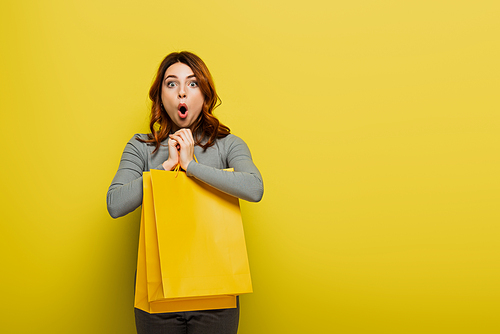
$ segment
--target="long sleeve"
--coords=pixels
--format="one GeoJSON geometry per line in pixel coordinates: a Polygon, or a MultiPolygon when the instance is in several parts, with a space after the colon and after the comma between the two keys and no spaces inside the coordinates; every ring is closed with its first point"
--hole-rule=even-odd
{"type": "MultiPolygon", "coordinates": [[[[188,165],[187,176],[195,178],[231,195],[248,201],[257,202],[263,197],[263,184],[261,174],[253,162],[248,147],[242,139],[231,134],[224,138],[218,139],[213,146],[204,151],[200,146],[195,146],[195,154],[199,163],[193,161],[188,165]],[[234,168],[234,172],[223,171],[224,168],[234,168]]],[[[109,214],[114,218],[123,216],[133,211],[142,204],[143,188],[142,172],[152,169],[164,170],[162,164],[168,157],[168,145],[163,142],[158,151],[153,154],[154,147],[141,142],[136,139],[138,137],[144,139],[148,137],[143,134],[136,134],[129,140],[123,152],[118,170],[107,192],[107,206],[109,214]]]]}
{"type": "Polygon", "coordinates": [[[151,155],[152,148],[141,142],[136,139],[138,137],[145,139],[147,136],[140,134],[135,134],[126,145],[121,158],[118,170],[107,192],[107,208],[110,215],[114,218],[123,216],[133,211],[142,204],[143,188],[142,173],[149,170],[151,165],[151,158],[157,158],[157,164],[152,166],[157,169],[163,169],[161,165],[162,158],[157,156],[164,154],[159,154],[151,155]]]}
{"type": "Polygon", "coordinates": [[[142,201],[142,173],[145,166],[145,162],[133,141],[136,139],[132,138],[127,144],[122,154],[118,170],[108,190],[107,197],[107,206],[109,214],[114,218],[126,215],[127,213],[131,212],[141,205],[142,201]]]}
{"type": "Polygon", "coordinates": [[[228,194],[248,201],[255,202],[260,201],[263,195],[263,182],[261,174],[253,162],[249,148],[243,140],[231,134],[220,146],[222,154],[221,157],[224,161],[224,168],[234,168],[234,172],[230,172],[205,165],[202,162],[198,163],[192,161],[187,168],[187,175],[196,178],[228,194]]]}

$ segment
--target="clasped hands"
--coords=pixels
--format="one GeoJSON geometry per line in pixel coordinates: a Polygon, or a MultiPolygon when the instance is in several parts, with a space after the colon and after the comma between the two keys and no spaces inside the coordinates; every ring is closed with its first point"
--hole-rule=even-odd
{"type": "Polygon", "coordinates": [[[194,139],[191,130],[188,128],[183,128],[170,135],[168,140],[169,154],[168,158],[163,164],[163,168],[168,171],[173,170],[179,162],[182,169],[187,170],[189,163],[193,160],[194,154],[194,139]]]}

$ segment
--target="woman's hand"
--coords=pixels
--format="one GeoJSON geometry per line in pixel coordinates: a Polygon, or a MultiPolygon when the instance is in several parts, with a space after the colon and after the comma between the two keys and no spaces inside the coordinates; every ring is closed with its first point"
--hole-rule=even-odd
{"type": "Polygon", "coordinates": [[[179,130],[173,134],[169,136],[169,152],[170,150],[170,141],[174,141],[178,147],[178,161],[183,169],[186,170],[189,164],[193,159],[194,155],[194,139],[191,130],[187,128],[184,128],[179,130]]]}
{"type": "Polygon", "coordinates": [[[176,140],[169,138],[168,140],[169,154],[168,159],[162,164],[164,169],[168,171],[169,171],[173,170],[175,166],[179,163],[179,156],[178,147],[180,147],[176,140]]]}

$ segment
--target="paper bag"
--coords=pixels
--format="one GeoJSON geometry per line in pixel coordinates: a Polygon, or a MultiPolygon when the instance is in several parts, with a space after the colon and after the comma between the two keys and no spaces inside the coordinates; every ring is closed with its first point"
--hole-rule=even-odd
{"type": "Polygon", "coordinates": [[[135,306],[145,311],[153,313],[236,307],[236,295],[252,292],[250,274],[238,199],[181,173],[153,170],[143,174],[143,199],[137,272],[135,306]]]}

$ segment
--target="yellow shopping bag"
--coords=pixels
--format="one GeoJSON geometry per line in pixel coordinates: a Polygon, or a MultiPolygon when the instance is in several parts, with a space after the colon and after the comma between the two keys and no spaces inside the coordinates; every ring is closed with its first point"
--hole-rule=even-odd
{"type": "Polygon", "coordinates": [[[151,313],[225,308],[236,307],[236,295],[252,292],[248,262],[238,199],[223,193],[182,173],[152,170],[143,174],[144,189],[137,270],[135,307],[151,313]]]}

